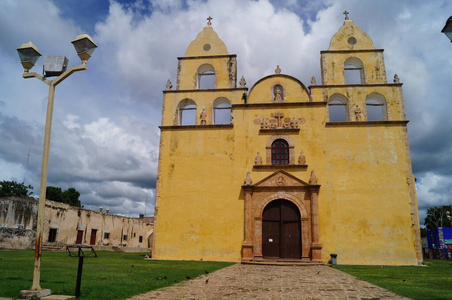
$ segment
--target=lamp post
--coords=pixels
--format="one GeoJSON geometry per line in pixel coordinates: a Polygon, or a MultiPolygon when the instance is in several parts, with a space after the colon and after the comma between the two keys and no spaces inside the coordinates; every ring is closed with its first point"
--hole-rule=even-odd
{"type": "Polygon", "coordinates": [[[444,27],[441,32],[445,34],[451,41],[452,43],[452,16],[448,18],[444,27]]]}
{"type": "Polygon", "coordinates": [[[39,298],[44,296],[50,294],[50,290],[43,290],[40,285],[40,275],[43,234],[45,214],[45,204],[49,153],[52,121],[55,87],[74,72],[86,70],[86,64],[88,60],[97,46],[93,41],[90,36],[86,34],[78,35],[72,43],[82,63],[81,65],[71,67],[66,70],[68,59],[63,56],[44,56],[44,75],[42,76],[34,72],[28,73],[41,55],[36,47],[31,41],[23,45],[17,49],[22,65],[24,69],[23,78],[36,78],[46,83],[49,87],[44,140],[41,173],[40,189],[38,207],[35,255],[33,278],[32,289],[21,291],[20,295],[24,298],[32,296],[36,297],[39,292],[39,298]],[[46,79],[53,76],[58,76],[52,80],[46,79]]]}

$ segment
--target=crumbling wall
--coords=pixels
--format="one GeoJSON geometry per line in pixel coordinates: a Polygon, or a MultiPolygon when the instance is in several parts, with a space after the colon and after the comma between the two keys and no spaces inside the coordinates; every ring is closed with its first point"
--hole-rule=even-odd
{"type": "Polygon", "coordinates": [[[37,220],[38,201],[35,199],[26,199],[14,197],[5,197],[0,199],[0,227],[15,228],[29,229],[31,230],[36,228],[37,220]]]}
{"type": "Polygon", "coordinates": [[[29,229],[5,228],[0,228],[0,249],[33,249],[35,245],[35,235],[36,235],[34,231],[29,229]]]}

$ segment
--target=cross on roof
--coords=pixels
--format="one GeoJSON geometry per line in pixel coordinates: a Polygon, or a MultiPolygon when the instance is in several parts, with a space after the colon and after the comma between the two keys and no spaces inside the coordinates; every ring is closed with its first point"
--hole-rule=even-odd
{"type": "Polygon", "coordinates": [[[211,26],[211,21],[213,18],[209,16],[207,19],[208,20],[207,25],[210,26],[211,26]]]}
{"type": "Polygon", "coordinates": [[[348,13],[349,15],[349,12],[345,10],[343,13],[345,16],[345,20],[349,20],[348,13]]]}

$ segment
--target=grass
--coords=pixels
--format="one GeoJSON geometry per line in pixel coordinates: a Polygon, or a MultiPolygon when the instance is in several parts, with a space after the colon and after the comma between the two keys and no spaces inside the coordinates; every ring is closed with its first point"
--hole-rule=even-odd
{"type": "Polygon", "coordinates": [[[357,266],[339,265],[333,267],[350,274],[360,279],[374,284],[392,291],[396,293],[413,299],[426,300],[430,299],[439,300],[452,299],[452,261],[436,260],[425,260],[424,263],[428,267],[405,266],[401,267],[391,266],[386,266],[383,268],[380,266],[357,266]]]}
{"type": "MultiPolygon", "coordinates": [[[[98,258],[85,258],[83,268],[80,299],[122,299],[174,284],[186,280],[186,276],[193,278],[201,275],[205,275],[205,271],[211,272],[231,265],[233,263],[200,261],[165,261],[143,260],[145,253],[125,253],[98,251],[98,258]]],[[[31,288],[34,259],[34,251],[17,250],[15,251],[0,251],[0,297],[8,297],[17,298],[20,290],[31,288]]],[[[75,295],[75,290],[78,262],[78,258],[68,256],[67,252],[43,252],[41,272],[41,287],[51,289],[52,294],[75,295]]]]}

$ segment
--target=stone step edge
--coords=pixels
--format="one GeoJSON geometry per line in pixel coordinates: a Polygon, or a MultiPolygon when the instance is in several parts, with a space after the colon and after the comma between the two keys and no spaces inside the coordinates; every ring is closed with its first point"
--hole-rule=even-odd
{"type": "Polygon", "coordinates": [[[306,262],[288,262],[268,261],[261,261],[263,262],[255,261],[251,261],[243,262],[242,260],[241,264],[250,265],[255,265],[274,266],[332,266],[329,264],[320,263],[306,262]]]}

